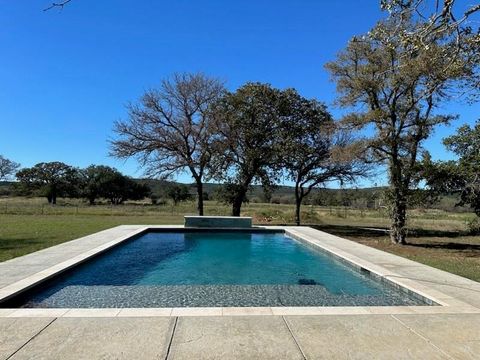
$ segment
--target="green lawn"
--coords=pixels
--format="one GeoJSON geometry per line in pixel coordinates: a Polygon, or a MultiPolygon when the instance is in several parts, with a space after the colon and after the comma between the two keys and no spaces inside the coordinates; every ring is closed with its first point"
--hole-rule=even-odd
{"type": "Polygon", "coordinates": [[[124,224],[180,224],[183,220],[178,216],[162,216],[161,218],[152,216],[117,216],[83,215],[78,216],[66,215],[0,215],[0,261],[3,261],[67,241],[112,227],[124,224]]]}
{"type": "MultiPolygon", "coordinates": [[[[385,233],[364,229],[370,227],[380,228],[388,226],[388,219],[382,210],[362,210],[305,206],[303,213],[304,222],[323,230],[352,240],[475,280],[480,282],[480,236],[466,236],[466,221],[475,215],[464,213],[449,213],[437,210],[420,211],[415,209],[409,213],[409,224],[410,230],[409,245],[403,246],[391,245],[385,233]]],[[[183,224],[183,214],[195,214],[195,204],[191,202],[184,203],[176,207],[170,205],[154,206],[139,203],[113,207],[105,205],[97,206],[89,206],[73,201],[61,201],[58,206],[52,207],[44,204],[44,199],[0,199],[0,262],[118,225],[129,224],[183,224]]],[[[293,205],[251,203],[244,206],[243,215],[252,216],[256,224],[293,224],[293,205]]],[[[229,207],[209,200],[206,204],[206,215],[229,215],[229,207]]]]}

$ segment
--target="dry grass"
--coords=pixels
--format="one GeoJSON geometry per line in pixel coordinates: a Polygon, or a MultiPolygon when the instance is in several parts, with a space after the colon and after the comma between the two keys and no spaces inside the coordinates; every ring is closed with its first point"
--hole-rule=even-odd
{"type": "Polygon", "coordinates": [[[358,227],[349,225],[324,225],[322,226],[314,226],[320,229],[357,242],[434,267],[480,282],[480,236],[471,236],[455,231],[434,230],[416,229],[410,232],[408,239],[408,244],[403,246],[392,244],[387,233],[358,227]]]}

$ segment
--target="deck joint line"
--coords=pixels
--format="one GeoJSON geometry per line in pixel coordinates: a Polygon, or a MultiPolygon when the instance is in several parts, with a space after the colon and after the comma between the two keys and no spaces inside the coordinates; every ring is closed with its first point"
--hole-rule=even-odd
{"type": "Polygon", "coordinates": [[[172,332],[169,343],[167,349],[165,357],[165,360],[169,359],[171,347],[172,345],[175,332],[178,320],[178,318],[176,315],[174,322],[172,332]]]}
{"type": "Polygon", "coordinates": [[[305,354],[298,341],[285,318],[283,315],[281,316],[286,326],[294,341],[304,360],[307,360],[306,354],[305,354]]]}
{"type": "Polygon", "coordinates": [[[439,347],[429,339],[421,334],[411,327],[406,324],[394,315],[391,314],[390,316],[397,321],[403,326],[421,338],[433,347],[435,348],[443,354],[450,359],[455,360],[455,358],[450,355],[444,351],[444,350],[439,347]]]}
{"type": "Polygon", "coordinates": [[[28,340],[16,350],[5,359],[7,360],[11,359],[11,358],[28,344],[34,339],[48,327],[55,321],[58,319],[56,318],[55,318],[52,320],[28,340]]]}

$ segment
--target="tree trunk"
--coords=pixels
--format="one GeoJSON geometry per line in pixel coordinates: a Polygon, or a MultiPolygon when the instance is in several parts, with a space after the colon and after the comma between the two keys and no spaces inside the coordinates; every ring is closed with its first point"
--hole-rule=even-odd
{"type": "Polygon", "coordinates": [[[390,229],[390,236],[392,243],[396,244],[400,244],[402,245],[406,244],[406,230],[405,226],[406,222],[406,200],[401,198],[397,199],[394,199],[394,202],[392,210],[392,221],[390,229]]]}
{"type": "Polygon", "coordinates": [[[301,222],[301,208],[302,198],[300,195],[298,185],[296,185],[295,190],[295,222],[297,226],[300,226],[301,222]]]}
{"type": "Polygon", "coordinates": [[[240,216],[241,211],[241,207],[244,201],[245,197],[246,194],[248,190],[248,186],[246,186],[240,185],[232,204],[232,216],[240,216]]]}
{"type": "Polygon", "coordinates": [[[203,190],[203,184],[201,180],[196,180],[197,194],[198,195],[197,206],[198,214],[199,216],[203,216],[204,215],[203,190]]]}
{"type": "Polygon", "coordinates": [[[301,200],[300,202],[297,198],[295,208],[295,222],[297,226],[300,226],[301,224],[300,212],[301,204],[301,200]]]}
{"type": "Polygon", "coordinates": [[[232,216],[240,216],[242,203],[243,203],[243,195],[241,196],[237,196],[234,200],[232,206],[232,216]]]}
{"type": "Polygon", "coordinates": [[[391,209],[391,217],[390,236],[392,243],[402,245],[406,244],[406,231],[405,227],[406,223],[407,197],[408,187],[404,186],[405,182],[402,176],[402,166],[400,162],[392,162],[390,169],[390,181],[392,190],[391,209]]]}
{"type": "Polygon", "coordinates": [[[50,184],[47,195],[50,198],[49,203],[52,205],[56,205],[57,195],[57,188],[56,184],[50,184]]]}

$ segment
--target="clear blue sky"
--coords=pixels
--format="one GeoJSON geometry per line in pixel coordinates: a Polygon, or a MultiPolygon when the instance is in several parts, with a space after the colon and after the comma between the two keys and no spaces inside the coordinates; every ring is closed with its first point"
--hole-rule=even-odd
{"type": "MultiPolygon", "coordinates": [[[[120,161],[108,157],[108,138],[112,136],[112,123],[125,115],[124,103],[138,98],[144,90],[157,85],[161,79],[175,72],[198,71],[222,78],[232,90],[247,81],[267,82],[277,87],[295,87],[305,96],[317,98],[327,103],[335,115],[340,113],[331,105],[335,97],[334,84],[330,83],[323,65],[334,58],[352,36],[366,32],[382,17],[377,0],[330,0],[244,0],[240,1],[210,0],[198,1],[188,0],[73,0],[62,10],[41,11],[53,0],[0,0],[0,154],[27,166],[44,161],[61,161],[82,168],[94,163],[114,166],[128,175],[141,176],[142,171],[134,160],[120,161]]],[[[445,106],[445,111],[460,114],[460,119],[453,127],[440,129],[426,145],[436,158],[452,157],[443,150],[441,139],[462,123],[473,123],[480,115],[480,105],[450,104],[445,106]]],[[[180,176],[181,181],[190,182],[189,176],[180,176]]],[[[385,181],[373,179],[372,183],[385,181]]]]}

